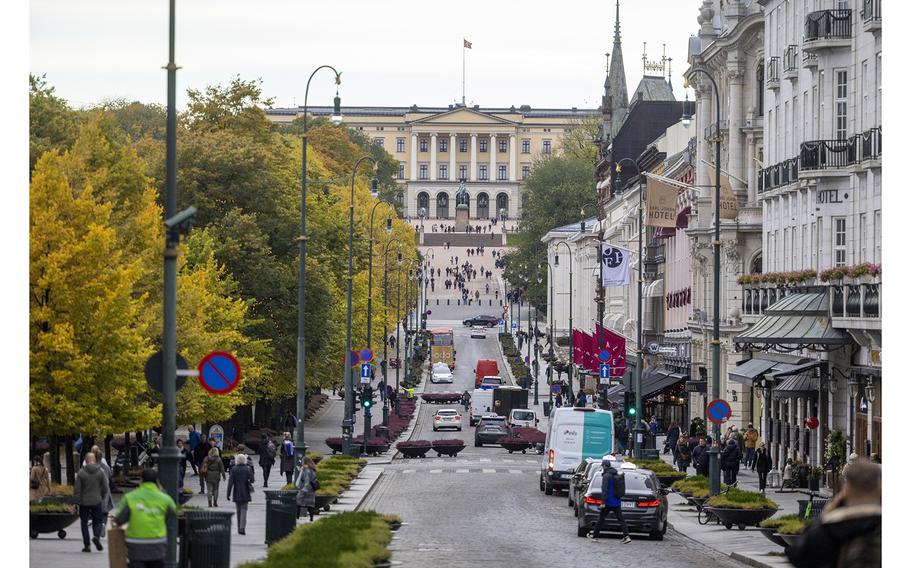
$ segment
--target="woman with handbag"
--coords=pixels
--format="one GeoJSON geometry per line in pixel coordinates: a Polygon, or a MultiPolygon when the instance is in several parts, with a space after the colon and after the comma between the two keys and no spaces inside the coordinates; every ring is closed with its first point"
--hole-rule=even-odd
{"type": "Polygon", "coordinates": [[[30,471],[30,499],[35,500],[39,499],[49,494],[51,490],[50,485],[51,483],[49,471],[45,465],[41,456],[36,456],[33,460],[32,467],[30,471]]]}
{"type": "Polygon", "coordinates": [[[254,491],[255,476],[253,469],[248,463],[248,455],[240,453],[235,456],[235,465],[230,470],[227,487],[227,499],[234,501],[237,513],[238,530],[238,534],[245,535],[245,530],[248,505],[251,500],[251,495],[254,491]]]}
{"type": "Polygon", "coordinates": [[[303,457],[302,466],[296,482],[296,486],[298,490],[296,501],[298,508],[298,517],[299,515],[299,508],[304,507],[307,509],[310,521],[312,522],[316,511],[315,500],[316,492],[320,487],[316,474],[316,466],[312,459],[308,457],[303,457]]]}

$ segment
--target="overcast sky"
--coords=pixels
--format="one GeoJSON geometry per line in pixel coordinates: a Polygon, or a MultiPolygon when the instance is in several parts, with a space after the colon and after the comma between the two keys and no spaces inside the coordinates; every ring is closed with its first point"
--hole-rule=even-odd
{"type": "MultiPolygon", "coordinates": [[[[612,50],[615,2],[584,0],[543,1],[465,0],[458,2],[394,0],[259,0],[186,0],[177,2],[178,106],[184,106],[186,89],[226,83],[235,73],[246,79],[262,78],[265,95],[275,98],[275,106],[302,105],[306,79],[316,65],[331,64],[343,73],[341,92],[343,105],[445,105],[461,100],[463,36],[474,44],[467,52],[466,102],[484,106],[595,107],[600,104],[607,52],[612,50]]],[[[165,103],[168,1],[164,0],[32,0],[30,4],[30,72],[45,74],[60,96],[79,107],[114,98],[165,103]]],[[[621,4],[621,31],[629,95],[642,77],[642,42],[647,42],[649,60],[659,60],[664,42],[672,64],[674,91],[681,100],[688,37],[697,31],[698,0],[624,0],[621,4]]],[[[333,88],[330,71],[313,79],[310,101],[315,105],[331,104],[333,88]]]]}

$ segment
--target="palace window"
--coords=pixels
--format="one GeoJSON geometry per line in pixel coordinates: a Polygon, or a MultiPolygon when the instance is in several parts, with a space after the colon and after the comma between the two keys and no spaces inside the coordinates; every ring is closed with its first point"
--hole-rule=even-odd
{"type": "Polygon", "coordinates": [[[401,153],[405,152],[405,139],[403,138],[397,138],[396,141],[396,152],[401,153]]]}
{"type": "Polygon", "coordinates": [[[439,173],[438,178],[441,180],[448,180],[448,165],[444,164],[440,164],[439,167],[439,173]]]}
{"type": "Polygon", "coordinates": [[[487,181],[488,179],[488,170],[486,165],[480,165],[479,168],[479,179],[482,181],[487,181]]]}
{"type": "Polygon", "coordinates": [[[448,150],[448,139],[443,137],[439,139],[439,151],[442,152],[447,152],[448,150]]]}
{"type": "Polygon", "coordinates": [[[498,141],[499,151],[500,153],[504,153],[508,151],[508,140],[506,139],[502,139],[498,141]]]}
{"type": "Polygon", "coordinates": [[[481,153],[485,153],[488,151],[487,147],[488,143],[487,139],[479,139],[479,150],[481,153]]]}
{"type": "Polygon", "coordinates": [[[498,172],[497,179],[500,181],[504,181],[508,180],[507,166],[503,164],[498,164],[498,172]]]}
{"type": "Polygon", "coordinates": [[[426,164],[420,164],[419,169],[419,175],[418,179],[421,180],[428,180],[428,165],[426,164]]]}
{"type": "Polygon", "coordinates": [[[468,175],[468,166],[465,164],[461,164],[458,166],[459,170],[459,179],[467,179],[468,175]]]}
{"type": "Polygon", "coordinates": [[[531,150],[531,143],[530,139],[523,139],[522,142],[522,146],[521,153],[524,154],[530,154],[531,150]]]}
{"type": "Polygon", "coordinates": [[[405,177],[405,163],[403,162],[399,162],[398,177],[398,179],[404,179],[405,177]]]}
{"type": "Polygon", "coordinates": [[[428,150],[428,139],[424,138],[420,138],[419,141],[419,151],[422,152],[427,152],[428,150]]]}
{"type": "Polygon", "coordinates": [[[464,153],[468,151],[468,141],[466,138],[463,138],[459,139],[459,152],[460,152],[464,153]]]}
{"type": "Polygon", "coordinates": [[[521,167],[521,179],[524,180],[528,178],[530,174],[530,165],[528,164],[522,164],[521,167]]]}
{"type": "Polygon", "coordinates": [[[551,141],[549,140],[544,140],[543,143],[543,153],[547,155],[551,154],[551,141]]]}

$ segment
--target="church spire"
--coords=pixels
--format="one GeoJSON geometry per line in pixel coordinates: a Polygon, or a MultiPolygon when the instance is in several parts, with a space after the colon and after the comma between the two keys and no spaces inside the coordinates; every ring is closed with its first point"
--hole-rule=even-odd
{"type": "Polygon", "coordinates": [[[616,1],[616,15],[613,48],[609,73],[610,91],[612,99],[613,120],[612,125],[614,135],[618,130],[627,114],[628,104],[628,97],[625,76],[621,44],[619,10],[619,0],[616,1]]]}

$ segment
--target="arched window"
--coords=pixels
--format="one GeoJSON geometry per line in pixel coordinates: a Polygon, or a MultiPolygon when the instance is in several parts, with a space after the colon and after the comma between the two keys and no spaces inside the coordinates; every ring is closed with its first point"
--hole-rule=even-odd
{"type": "Polygon", "coordinates": [[[759,251],[755,256],[751,262],[749,268],[749,274],[755,274],[762,273],[763,266],[762,255],[759,251]]]}
{"type": "Polygon", "coordinates": [[[436,202],[436,218],[441,219],[449,219],[449,198],[448,193],[442,192],[437,195],[436,202]]]}
{"type": "Polygon", "coordinates": [[[418,210],[423,209],[429,214],[429,196],[427,192],[422,192],[418,194],[417,204],[418,210]]]}
{"type": "Polygon", "coordinates": [[[509,214],[509,198],[508,194],[503,192],[498,194],[496,198],[496,214],[502,218],[508,218],[509,214]]]}
{"type": "Polygon", "coordinates": [[[490,219],[489,210],[489,196],[484,192],[480,192],[477,197],[477,215],[476,213],[478,219],[490,219]]]}
{"type": "Polygon", "coordinates": [[[764,66],[760,61],[756,70],[756,103],[755,107],[757,116],[764,116],[764,111],[763,105],[764,99],[764,66]]]}

